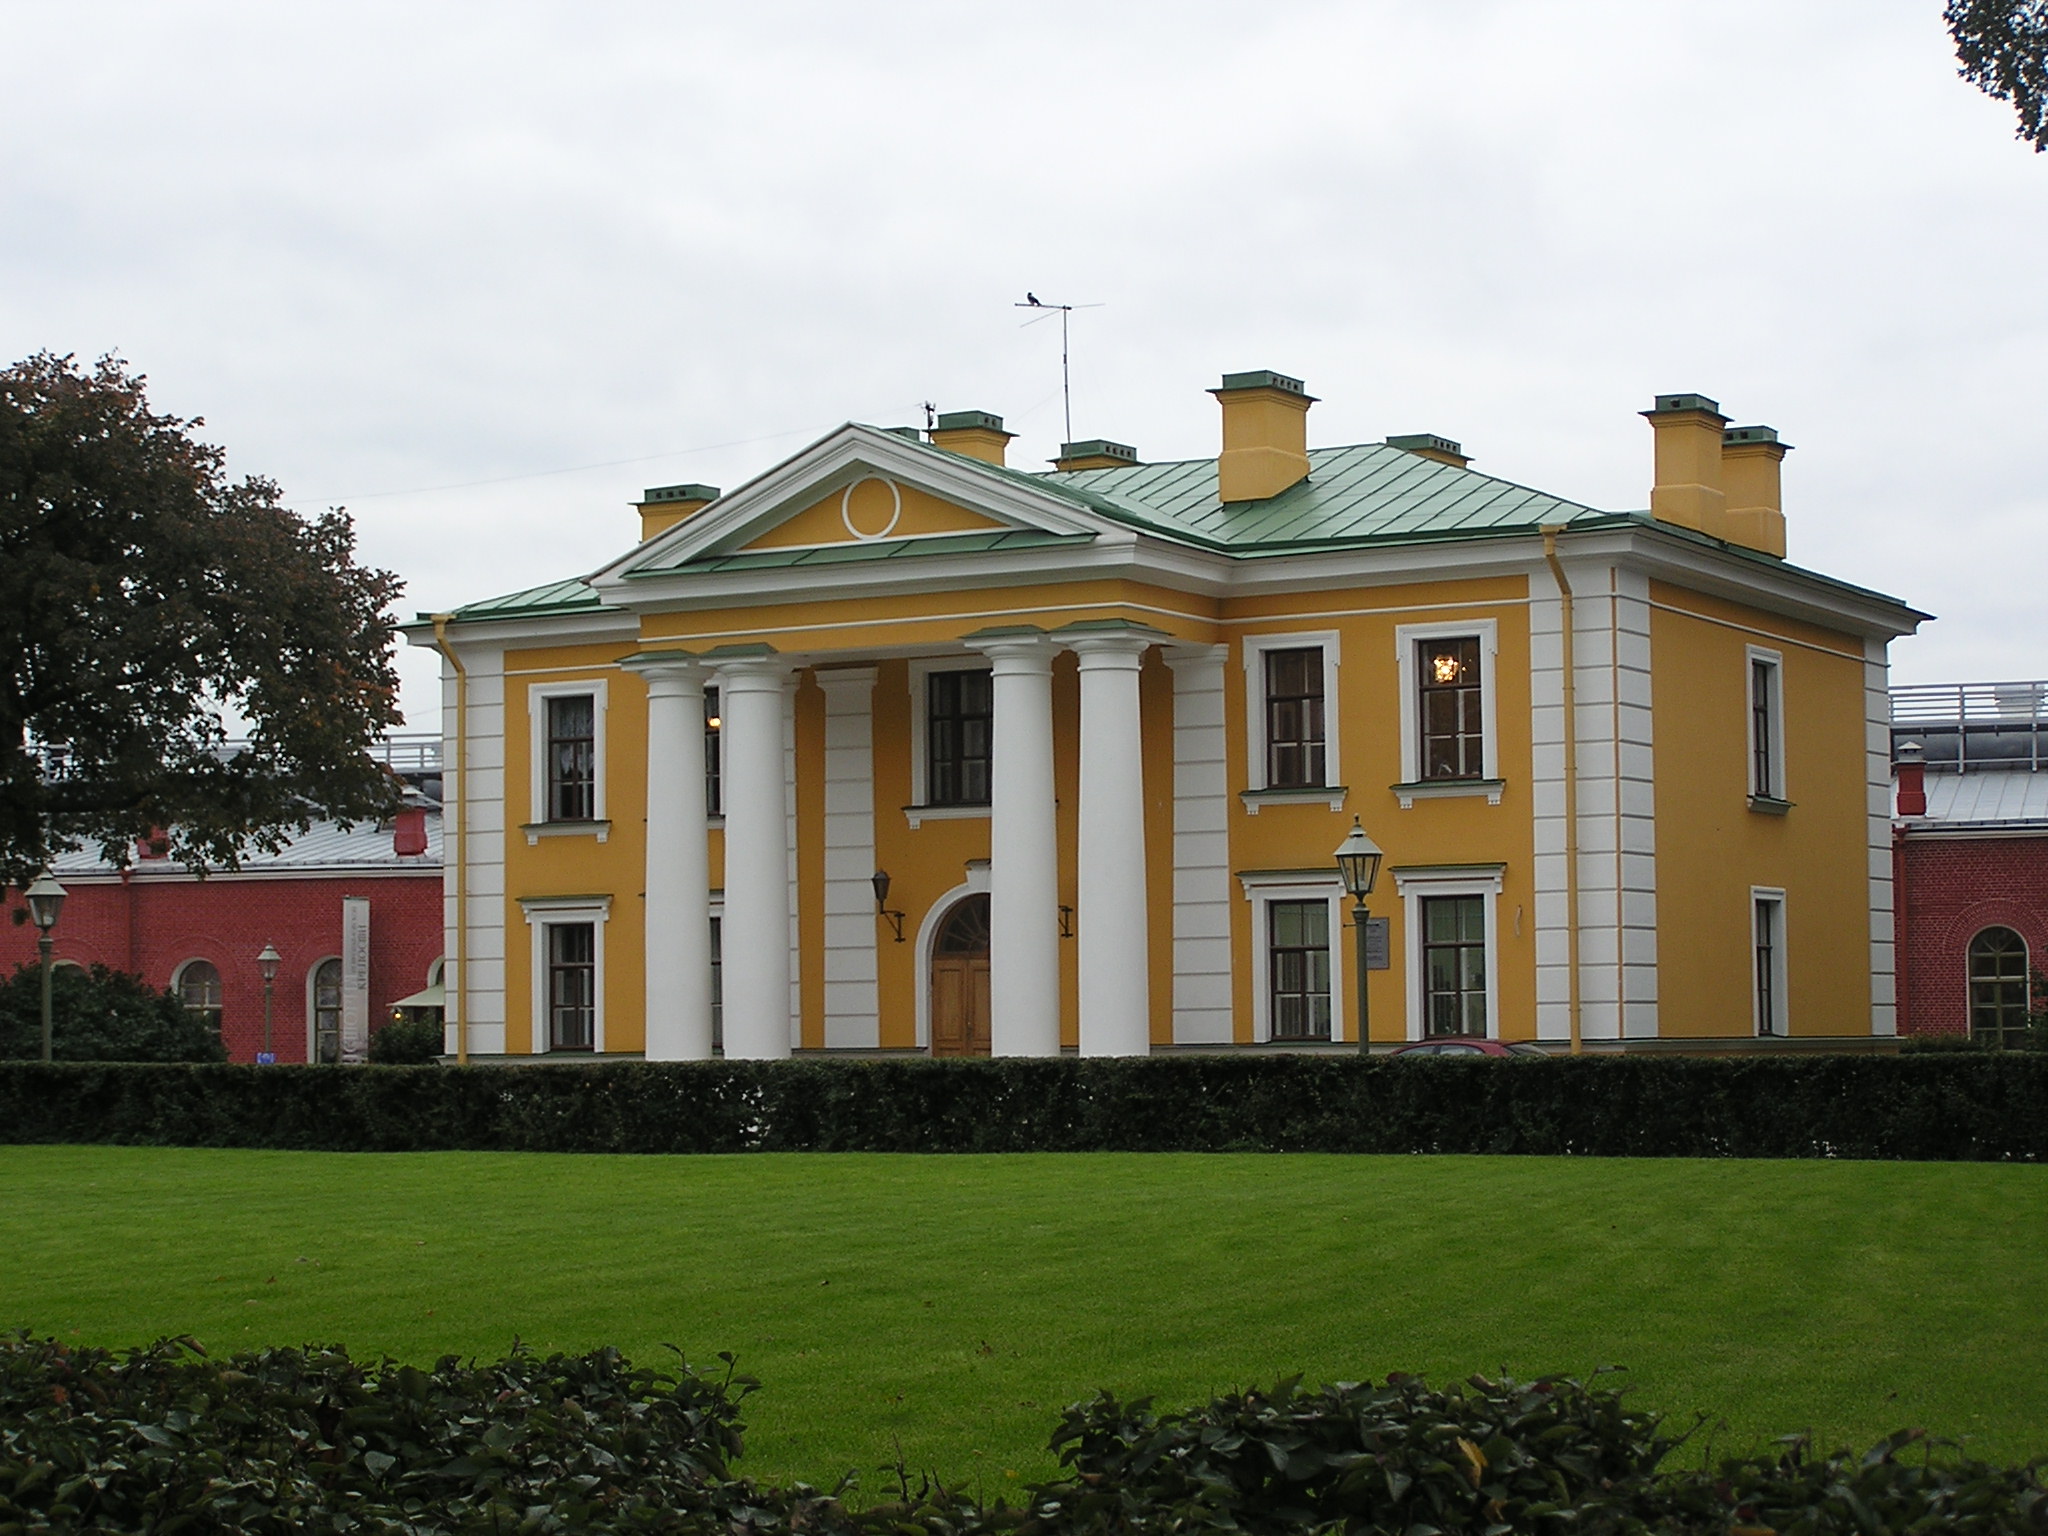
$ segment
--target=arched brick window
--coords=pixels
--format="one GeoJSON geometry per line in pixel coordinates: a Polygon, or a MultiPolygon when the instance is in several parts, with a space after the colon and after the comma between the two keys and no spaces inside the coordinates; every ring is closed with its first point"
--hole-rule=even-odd
{"type": "Polygon", "coordinates": [[[213,964],[202,959],[193,959],[180,966],[174,982],[174,989],[184,1007],[190,1012],[201,1015],[216,1029],[220,1026],[222,1002],[222,985],[219,971],[213,964]]]}
{"type": "Polygon", "coordinates": [[[2029,957],[2025,940],[2009,927],[1995,926],[1981,930],[1970,942],[1968,954],[1968,996],[1971,1033],[1976,1038],[1998,1046],[2021,1046],[2029,1023],[2029,957]]]}

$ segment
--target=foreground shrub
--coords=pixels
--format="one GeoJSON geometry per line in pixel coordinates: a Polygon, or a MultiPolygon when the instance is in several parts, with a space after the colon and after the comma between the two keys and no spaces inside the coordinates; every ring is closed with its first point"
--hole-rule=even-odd
{"type": "Polygon", "coordinates": [[[368,1053],[371,1062],[392,1065],[420,1065],[436,1062],[442,1053],[444,1042],[444,1026],[431,1020],[403,1019],[388,1022],[371,1035],[368,1053]]]}
{"type": "Polygon", "coordinates": [[[769,1488],[730,1475],[743,1441],[738,1409],[754,1383],[727,1372],[719,1379],[635,1368],[611,1350],[542,1359],[521,1351],[493,1364],[357,1365],[341,1349],[263,1350],[215,1363],[188,1340],[112,1353],[17,1337],[0,1347],[0,1532],[408,1536],[657,1532],[729,1536],[1273,1536],[1300,1531],[1362,1536],[1500,1536],[1527,1531],[1592,1536],[1883,1536],[1914,1531],[2011,1536],[2048,1531],[2048,1498],[2035,1469],[1989,1468],[1903,1431],[1864,1456],[1811,1457],[1797,1439],[1777,1458],[1729,1460],[1713,1472],[1662,1469],[1680,1443],[1610,1389],[1567,1380],[1470,1382],[1442,1392],[1411,1376],[1304,1392],[1292,1381],[1172,1415],[1105,1396],[1067,1411],[1052,1439],[1067,1475],[1034,1488],[1020,1510],[901,1478],[900,1498],[862,1508],[804,1486],[769,1488]]]}
{"type": "Polygon", "coordinates": [[[324,1069],[284,1067],[0,1063],[0,1142],[86,1142],[349,1151],[450,1150],[671,1153],[765,1151],[1229,1151],[2016,1160],[2048,1159],[2048,1052],[1722,1057],[1631,1056],[1463,1061],[1315,1055],[1181,1055],[1131,1059],[853,1060],[324,1069]]]}
{"type": "MultiPolygon", "coordinates": [[[[55,1060],[71,1062],[224,1062],[227,1058],[216,1024],[185,1008],[175,995],[155,990],[139,977],[96,964],[87,970],[74,965],[56,966],[52,973],[52,1053],[55,1060]]],[[[41,980],[39,964],[23,964],[0,984],[0,1058],[39,1061],[41,1049],[41,980]]]]}

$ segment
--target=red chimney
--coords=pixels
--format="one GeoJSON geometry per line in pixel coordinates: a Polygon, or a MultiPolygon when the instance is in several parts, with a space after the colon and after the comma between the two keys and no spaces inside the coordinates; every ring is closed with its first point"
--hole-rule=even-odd
{"type": "Polygon", "coordinates": [[[1900,745],[1895,755],[1894,769],[1897,792],[1895,813],[1901,817],[1919,817],[1927,814],[1927,799],[1925,791],[1923,749],[1918,742],[1907,742],[1900,745]]]}
{"type": "Polygon", "coordinates": [[[394,825],[393,840],[394,852],[401,856],[423,855],[428,849],[428,837],[426,823],[426,809],[422,806],[404,806],[397,812],[394,825]]]}

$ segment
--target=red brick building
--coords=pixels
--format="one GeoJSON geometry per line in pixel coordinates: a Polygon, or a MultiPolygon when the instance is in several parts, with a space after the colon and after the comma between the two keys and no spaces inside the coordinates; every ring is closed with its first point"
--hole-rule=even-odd
{"type": "Polygon", "coordinates": [[[1900,1034],[1973,1034],[2014,1044],[2032,1009],[2044,1002],[2042,976],[2048,969],[2048,682],[1896,687],[1893,695],[1895,916],[1900,1034]]]}
{"type": "MultiPolygon", "coordinates": [[[[251,852],[238,870],[196,877],[183,865],[142,850],[126,869],[116,869],[86,851],[60,858],[53,872],[68,894],[52,938],[57,963],[103,964],[183,995],[188,1006],[217,1013],[231,1060],[252,1062],[264,1044],[264,984],[257,958],[268,943],[281,955],[273,987],[270,1028],[274,1055],[280,1063],[337,1058],[343,1005],[344,899],[368,901],[367,1014],[373,1030],[397,1005],[430,1008],[438,1004],[443,925],[440,805],[417,792],[395,822],[345,830],[322,822],[275,854],[251,852]]],[[[8,890],[0,926],[0,967],[35,961],[34,926],[12,921],[21,904],[19,891],[8,890]]],[[[438,796],[438,743],[411,743],[409,783],[438,796]]]]}

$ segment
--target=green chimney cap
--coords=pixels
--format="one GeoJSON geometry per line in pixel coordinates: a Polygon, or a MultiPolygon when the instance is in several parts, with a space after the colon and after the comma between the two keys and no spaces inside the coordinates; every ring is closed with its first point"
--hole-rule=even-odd
{"type": "Polygon", "coordinates": [[[996,432],[1004,432],[1003,418],[997,414],[976,410],[967,410],[938,414],[934,431],[948,431],[966,429],[984,429],[996,432]]]}
{"type": "Polygon", "coordinates": [[[696,483],[688,483],[645,489],[640,506],[685,501],[709,502],[718,499],[721,493],[718,487],[696,483]]]}
{"type": "Polygon", "coordinates": [[[1688,393],[1657,396],[1654,408],[1643,415],[1650,416],[1688,412],[1703,412],[1717,416],[1721,415],[1718,402],[1704,395],[1688,393]]]}
{"type": "Polygon", "coordinates": [[[1210,393],[1221,393],[1262,388],[1272,388],[1309,399],[1303,381],[1268,370],[1223,374],[1220,388],[1210,393]]]}
{"type": "Polygon", "coordinates": [[[1424,434],[1390,435],[1385,439],[1387,446],[1411,452],[1431,450],[1464,458],[1460,442],[1437,435],[1424,434]]]}
{"type": "Polygon", "coordinates": [[[1088,457],[1103,457],[1116,459],[1126,463],[1134,464],[1138,462],[1135,447],[1108,440],[1094,439],[1062,444],[1059,457],[1065,459],[1088,457]]]}
{"type": "Polygon", "coordinates": [[[1781,444],[1776,429],[1761,424],[1727,429],[1724,433],[1724,444],[1761,443],[1779,444],[1789,451],[1791,444],[1781,444]]]}

